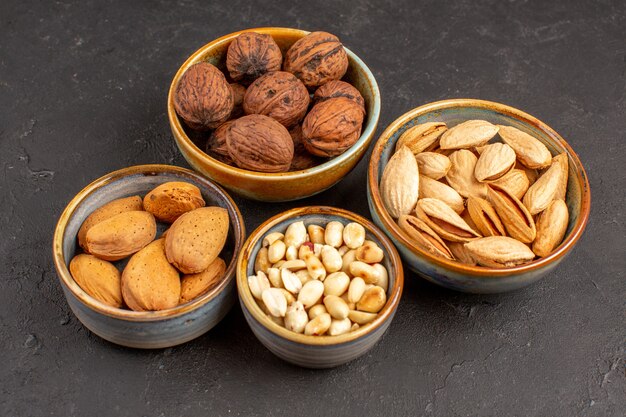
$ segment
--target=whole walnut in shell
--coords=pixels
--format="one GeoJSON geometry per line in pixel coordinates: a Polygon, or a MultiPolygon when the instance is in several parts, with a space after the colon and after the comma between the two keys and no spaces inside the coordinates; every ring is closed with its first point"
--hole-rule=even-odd
{"type": "Polygon", "coordinates": [[[191,129],[204,130],[215,128],[228,119],[234,106],[232,90],[221,71],[211,64],[206,62],[200,62],[188,68],[179,80],[174,96],[174,105],[176,112],[191,129]]]}
{"type": "Polygon", "coordinates": [[[226,132],[226,141],[229,154],[236,165],[241,168],[261,172],[284,172],[289,169],[294,153],[293,142],[286,128],[275,120],[267,116],[257,114],[253,114],[236,119],[226,132]]]}
{"type": "Polygon", "coordinates": [[[234,121],[235,120],[230,120],[220,125],[217,129],[215,129],[209,138],[206,145],[206,153],[210,156],[221,162],[231,165],[234,163],[230,156],[226,142],[226,133],[234,121]]]}
{"type": "Polygon", "coordinates": [[[294,144],[294,155],[289,170],[292,171],[302,170],[314,167],[324,162],[322,158],[313,155],[306,150],[302,137],[302,129],[301,125],[297,125],[289,131],[294,144]]]}
{"type": "Polygon", "coordinates": [[[310,100],[309,94],[307,89],[302,82],[291,73],[280,71],[264,74],[251,84],[246,91],[243,103],[243,108],[246,114],[262,114],[271,117],[287,127],[290,127],[300,122],[305,116],[310,100]]]}
{"type": "Polygon", "coordinates": [[[306,116],[302,125],[302,130],[304,145],[307,150],[314,155],[325,157],[332,157],[342,153],[356,142],[360,136],[363,120],[365,113],[362,107],[352,100],[345,97],[336,97],[316,104],[306,116]]]}
{"type": "Polygon", "coordinates": [[[272,37],[267,34],[261,34],[254,32],[244,32],[231,42],[228,49],[226,59],[226,65],[232,79],[247,85],[262,75],[268,72],[280,70],[283,58],[280,49],[272,37]]]}
{"type": "Polygon", "coordinates": [[[325,101],[331,98],[341,97],[345,97],[354,101],[363,108],[365,108],[365,102],[360,92],[352,85],[346,82],[338,80],[334,80],[326,83],[321,86],[315,91],[313,99],[315,104],[325,101]]]}
{"type": "Polygon", "coordinates": [[[314,87],[319,86],[331,80],[338,80],[342,78],[346,72],[348,67],[348,59],[347,54],[342,44],[336,36],[326,32],[313,32],[294,43],[285,55],[284,70],[292,73],[304,83],[308,87],[314,87]]]}

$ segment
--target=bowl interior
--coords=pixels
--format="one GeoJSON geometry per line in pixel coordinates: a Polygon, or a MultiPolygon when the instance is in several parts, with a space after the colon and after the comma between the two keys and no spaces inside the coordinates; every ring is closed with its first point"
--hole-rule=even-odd
{"type": "Polygon", "coordinates": [[[396,307],[402,292],[403,280],[402,264],[397,252],[387,237],[370,222],[353,213],[335,208],[314,206],[294,209],[271,218],[259,227],[249,238],[245,245],[240,258],[239,273],[245,271],[245,276],[238,277],[238,283],[240,287],[240,294],[248,309],[263,325],[275,333],[294,341],[309,344],[336,344],[346,342],[357,338],[374,328],[379,326],[396,307]],[[382,263],[388,271],[389,281],[386,304],[375,321],[350,333],[337,336],[308,336],[289,331],[270,320],[261,309],[252,295],[247,284],[247,276],[254,275],[254,261],[262,245],[262,240],[265,235],[272,232],[279,232],[284,233],[289,225],[297,221],[303,221],[305,225],[316,224],[323,227],[331,221],[339,221],[345,225],[354,221],[358,222],[366,228],[366,239],[374,241],[384,250],[385,256],[382,263]]]}
{"type": "MultiPolygon", "coordinates": [[[[70,212],[63,213],[68,217],[62,232],[62,267],[59,274],[71,290],[82,300],[106,314],[119,316],[143,318],[158,317],[165,315],[174,315],[187,309],[180,308],[189,305],[196,306],[209,300],[225,287],[234,274],[237,254],[243,243],[243,235],[241,216],[234,203],[222,189],[195,173],[186,169],[161,165],[146,165],[120,170],[98,180],[86,187],[68,206],[70,212]],[[207,293],[183,305],[156,312],[138,312],[111,307],[92,298],[81,289],[72,278],[68,266],[72,258],[81,251],[76,238],[79,229],[84,221],[94,210],[115,199],[136,195],[143,197],[156,186],[169,181],[183,181],[191,183],[199,187],[207,206],[218,206],[227,209],[229,213],[230,225],[226,243],[220,255],[227,262],[226,279],[207,293]]],[[[157,237],[171,225],[157,221],[157,237]]],[[[114,262],[118,269],[122,270],[129,258],[114,262]]],[[[58,225],[62,224],[63,216],[58,225]]]]}
{"type": "MultiPolygon", "coordinates": [[[[544,261],[559,252],[559,249],[569,243],[574,237],[578,237],[584,228],[589,213],[589,186],[586,174],[577,156],[565,141],[552,129],[534,117],[513,108],[501,104],[478,100],[458,99],[433,103],[416,109],[402,116],[389,126],[381,136],[371,159],[378,158],[377,168],[374,174],[375,185],[370,183],[372,192],[376,194],[374,200],[384,212],[383,221],[398,234],[403,235],[399,227],[391,220],[381,203],[378,185],[385,167],[394,152],[397,140],[406,130],[418,124],[437,121],[445,122],[449,128],[470,119],[483,119],[492,123],[513,126],[535,137],[547,146],[553,156],[565,152],[568,156],[569,170],[566,202],[570,214],[566,234],[560,246],[549,256],[518,267],[521,268],[544,261]]],[[[430,258],[435,257],[420,250],[421,254],[430,258]]],[[[479,268],[485,271],[493,271],[497,268],[479,268]]]]}
{"type": "MultiPolygon", "coordinates": [[[[213,41],[196,51],[179,69],[170,88],[168,102],[170,121],[176,125],[183,134],[183,139],[187,145],[200,152],[202,157],[209,160],[214,164],[218,164],[224,168],[248,173],[252,175],[281,177],[295,175],[303,171],[293,171],[282,173],[266,173],[244,170],[222,163],[204,153],[204,148],[208,137],[207,133],[198,133],[188,128],[173,109],[173,94],[180,78],[186,69],[198,62],[206,61],[218,67],[226,76],[229,82],[233,82],[228,75],[226,67],[226,54],[229,45],[241,32],[251,31],[271,35],[279,46],[284,56],[287,50],[299,39],[307,35],[308,31],[286,28],[255,28],[230,34],[213,41]]],[[[380,95],[377,84],[372,74],[365,64],[352,52],[346,47],[349,63],[348,71],[342,79],[354,85],[360,92],[364,99],[367,112],[360,138],[352,147],[342,154],[324,163],[304,171],[311,172],[316,172],[343,160],[355,149],[359,148],[365,144],[371,136],[377,124],[380,112],[380,95]]]]}

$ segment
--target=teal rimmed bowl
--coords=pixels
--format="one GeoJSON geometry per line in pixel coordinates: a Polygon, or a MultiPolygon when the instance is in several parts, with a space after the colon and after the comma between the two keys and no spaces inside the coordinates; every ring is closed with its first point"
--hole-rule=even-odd
{"type": "Polygon", "coordinates": [[[577,155],[560,135],[544,123],[529,114],[504,104],[474,99],[451,99],[427,104],[409,111],[390,124],[381,135],[373,149],[368,170],[368,203],[373,220],[393,241],[410,269],[433,283],[455,290],[472,293],[499,293],[518,289],[536,282],[557,266],[571,250],[583,233],[589,217],[591,196],[587,175],[577,155]],[[496,124],[511,125],[537,138],[546,145],[553,155],[564,152],[568,155],[569,173],[566,201],[569,211],[569,224],[563,242],[548,256],[523,265],[509,268],[487,268],[467,265],[434,256],[412,243],[387,212],[381,199],[378,185],[384,169],[394,151],[396,142],[403,132],[414,125],[434,121],[442,121],[451,126],[470,119],[483,119],[496,124]]]}

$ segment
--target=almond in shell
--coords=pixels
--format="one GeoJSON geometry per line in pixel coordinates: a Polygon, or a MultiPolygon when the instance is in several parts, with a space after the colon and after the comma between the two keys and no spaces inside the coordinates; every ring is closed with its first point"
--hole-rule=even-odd
{"type": "Polygon", "coordinates": [[[504,227],[498,215],[489,202],[483,199],[475,197],[470,197],[467,201],[467,206],[468,212],[479,232],[484,236],[504,236],[506,235],[504,227]]]}
{"type": "Polygon", "coordinates": [[[76,282],[87,294],[101,302],[110,306],[120,308],[123,303],[121,289],[121,275],[117,268],[110,262],[99,259],[92,255],[86,254],[79,254],[72,259],[69,266],[70,273],[76,282]]]}
{"type": "Polygon", "coordinates": [[[467,149],[486,144],[491,139],[498,133],[498,127],[484,120],[468,120],[449,129],[442,135],[439,143],[440,149],[467,149]]]}
{"type": "Polygon", "coordinates": [[[474,259],[467,250],[464,243],[454,242],[449,242],[448,247],[450,251],[453,255],[455,260],[462,263],[473,266],[477,264],[474,259]]]}
{"type": "Polygon", "coordinates": [[[158,186],[151,191],[144,197],[143,204],[145,210],[153,214],[158,220],[170,223],[174,222],[178,217],[184,213],[200,207],[205,206],[205,202],[198,187],[192,184],[185,182],[168,182],[158,186]]]}
{"type": "Polygon", "coordinates": [[[487,199],[495,209],[503,224],[509,236],[522,242],[529,243],[535,239],[536,233],[536,227],[532,216],[528,210],[521,201],[511,194],[494,184],[490,184],[488,187],[487,199]]]}
{"type": "Polygon", "coordinates": [[[519,161],[527,167],[533,169],[537,169],[546,167],[550,165],[552,157],[549,151],[545,145],[537,139],[530,135],[514,127],[499,125],[499,134],[505,144],[509,145],[514,151],[519,161]]]}
{"type": "Polygon", "coordinates": [[[491,236],[474,240],[465,244],[465,248],[470,255],[479,265],[498,268],[503,267],[512,267],[532,261],[536,255],[523,243],[510,237],[502,236],[491,236]]]}
{"type": "Polygon", "coordinates": [[[112,261],[118,260],[126,257],[138,251],[153,241],[156,235],[156,222],[153,215],[145,211],[127,211],[114,216],[96,224],[88,230],[85,238],[87,251],[101,259],[112,261]]]}
{"type": "Polygon", "coordinates": [[[492,183],[502,188],[519,199],[522,199],[524,195],[530,186],[530,182],[524,170],[520,169],[512,169],[511,171],[494,181],[492,183]]]}
{"type": "Polygon", "coordinates": [[[408,129],[401,135],[396,144],[396,152],[404,146],[408,147],[415,156],[422,152],[435,149],[438,145],[441,136],[447,129],[446,123],[440,122],[428,122],[422,124],[416,125],[408,129]]]}
{"type": "Polygon", "coordinates": [[[226,270],[226,264],[223,259],[218,257],[212,262],[206,270],[196,274],[190,274],[182,276],[181,285],[180,304],[182,304],[192,300],[204,294],[221,281],[226,270]]]}
{"type": "Polygon", "coordinates": [[[443,202],[439,200],[431,198],[425,198],[418,201],[415,211],[418,218],[424,222],[443,239],[455,242],[466,242],[481,236],[475,231],[452,209],[443,202]]]}
{"type": "Polygon", "coordinates": [[[178,305],[181,293],[181,284],[178,271],[167,261],[165,254],[165,239],[157,239],[131,257],[122,274],[122,295],[128,307],[135,311],[155,311],[174,307],[178,305]]]}
{"type": "Polygon", "coordinates": [[[566,232],[569,220],[569,213],[566,203],[562,200],[558,199],[551,202],[549,206],[539,215],[537,222],[537,235],[532,245],[532,249],[535,254],[540,257],[548,256],[560,244],[564,237],[566,232]]]}
{"type": "Polygon", "coordinates": [[[445,177],[449,185],[457,191],[461,196],[465,197],[474,196],[482,198],[486,197],[487,191],[486,184],[479,182],[474,175],[475,169],[478,159],[474,153],[465,149],[461,149],[448,155],[452,165],[445,177]]]}
{"type": "Polygon", "coordinates": [[[515,152],[513,150],[510,146],[498,142],[486,146],[482,151],[475,167],[474,175],[479,182],[487,182],[496,180],[508,172],[514,167],[516,160],[515,152]]]}
{"type": "Polygon", "coordinates": [[[168,261],[184,274],[193,274],[205,271],[217,257],[225,244],[229,228],[229,217],[226,209],[219,207],[202,207],[183,214],[172,224],[165,239],[165,250],[168,261]]]}
{"type": "Polygon", "coordinates": [[[458,192],[444,183],[422,175],[420,175],[419,198],[435,198],[441,200],[454,210],[458,214],[462,213],[464,209],[464,200],[458,192]]]}
{"type": "Polygon", "coordinates": [[[446,156],[435,152],[423,152],[416,155],[416,158],[420,174],[431,178],[435,180],[438,180],[444,177],[451,167],[450,159],[446,156]]]}
{"type": "Polygon", "coordinates": [[[406,215],[402,215],[398,220],[398,224],[400,227],[411,239],[414,242],[423,249],[435,255],[449,259],[453,259],[453,256],[450,250],[442,239],[424,222],[414,216],[406,215]]]}
{"type": "Polygon", "coordinates": [[[534,215],[541,212],[546,209],[551,202],[555,199],[561,185],[562,175],[563,172],[559,163],[553,163],[548,170],[543,173],[532,186],[529,187],[523,198],[523,202],[533,216],[534,215]]]}
{"type": "Polygon", "coordinates": [[[559,185],[556,192],[555,199],[565,199],[567,191],[568,178],[569,174],[568,161],[567,153],[563,153],[558,155],[553,158],[553,164],[558,165],[561,171],[561,177],[559,185]]]}
{"type": "Polygon", "coordinates": [[[401,147],[391,158],[385,167],[380,184],[381,194],[383,202],[389,213],[392,217],[397,219],[403,214],[410,214],[414,208],[418,198],[419,192],[419,172],[416,160],[412,152],[406,147],[401,147]]]}

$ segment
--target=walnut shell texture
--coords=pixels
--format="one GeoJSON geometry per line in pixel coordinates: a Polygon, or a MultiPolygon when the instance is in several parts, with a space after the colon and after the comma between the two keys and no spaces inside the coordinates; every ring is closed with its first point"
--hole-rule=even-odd
{"type": "Polygon", "coordinates": [[[277,71],[263,75],[253,82],[246,91],[243,103],[243,108],[246,114],[262,114],[273,118],[288,128],[300,122],[305,116],[310,100],[309,94],[307,89],[302,82],[291,73],[282,71],[277,71]]]}
{"type": "Polygon", "coordinates": [[[228,119],[233,109],[234,104],[232,90],[221,71],[211,64],[206,62],[200,62],[188,68],[179,80],[174,97],[174,106],[177,113],[190,128],[198,130],[206,130],[215,128],[228,119]]]}
{"type": "Polygon", "coordinates": [[[264,172],[284,172],[289,169],[294,153],[293,142],[286,128],[275,120],[267,116],[256,114],[251,114],[235,120],[226,133],[226,141],[230,156],[238,167],[250,170],[264,172]]]}
{"type": "Polygon", "coordinates": [[[292,73],[304,83],[308,87],[316,87],[332,80],[338,80],[342,78],[346,72],[349,64],[347,54],[342,44],[336,36],[326,32],[313,32],[294,43],[285,55],[284,70],[292,73]]]}
{"type": "Polygon", "coordinates": [[[338,80],[332,80],[322,85],[315,91],[313,99],[315,104],[325,101],[331,98],[341,97],[345,97],[354,101],[362,107],[365,108],[365,102],[360,92],[352,85],[346,82],[338,80]]]}
{"type": "Polygon", "coordinates": [[[239,117],[244,114],[243,107],[243,99],[247,88],[240,84],[236,83],[231,83],[230,85],[232,89],[234,105],[234,107],[229,118],[234,119],[239,117]]]}
{"type": "Polygon", "coordinates": [[[226,133],[234,121],[235,120],[230,120],[220,125],[217,129],[215,129],[207,141],[206,146],[206,153],[219,161],[233,166],[234,163],[228,151],[228,148],[226,142],[226,133]]]}
{"type": "Polygon", "coordinates": [[[244,32],[231,42],[227,51],[226,64],[227,68],[232,79],[247,85],[267,72],[280,70],[283,58],[280,49],[272,37],[267,34],[261,34],[254,32],[244,32]]]}
{"type": "Polygon", "coordinates": [[[295,171],[302,170],[314,167],[324,162],[322,158],[313,155],[306,150],[302,137],[302,129],[301,125],[297,125],[289,131],[294,144],[294,154],[289,171],[295,171]]]}
{"type": "Polygon", "coordinates": [[[365,111],[355,102],[345,97],[336,97],[316,104],[306,116],[302,125],[303,140],[305,148],[314,155],[325,157],[331,157],[341,154],[355,143],[360,136],[365,111]]]}

